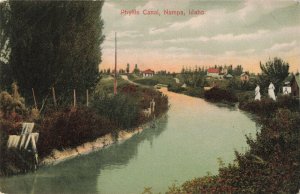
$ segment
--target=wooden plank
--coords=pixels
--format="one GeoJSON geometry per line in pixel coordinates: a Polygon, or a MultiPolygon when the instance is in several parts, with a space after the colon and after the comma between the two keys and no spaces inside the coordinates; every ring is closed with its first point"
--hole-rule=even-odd
{"type": "Polygon", "coordinates": [[[34,127],[34,123],[22,123],[22,130],[21,134],[33,133],[32,132],[34,127]]]}
{"type": "Polygon", "coordinates": [[[31,138],[31,143],[33,152],[36,153],[37,151],[35,139],[35,138],[33,134],[29,137],[31,137],[30,140],[31,138]]]}
{"type": "Polygon", "coordinates": [[[8,142],[7,143],[7,147],[10,148],[17,148],[18,147],[19,139],[20,141],[20,136],[16,135],[9,135],[8,142]]]}
{"type": "Polygon", "coordinates": [[[27,137],[25,147],[24,145],[24,149],[28,149],[27,148],[31,139],[32,134],[29,134],[27,137]]]}
{"type": "Polygon", "coordinates": [[[20,136],[19,147],[18,145],[19,149],[22,149],[24,146],[28,136],[27,134],[23,134],[20,136]]]}

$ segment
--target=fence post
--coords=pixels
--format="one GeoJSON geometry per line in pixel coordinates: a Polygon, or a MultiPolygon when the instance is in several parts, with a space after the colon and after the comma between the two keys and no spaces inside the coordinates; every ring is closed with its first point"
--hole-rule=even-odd
{"type": "Polygon", "coordinates": [[[32,92],[35,106],[36,110],[37,108],[38,110],[37,103],[35,95],[34,89],[32,87],[32,92]]]}
{"type": "Polygon", "coordinates": [[[86,105],[88,108],[89,104],[89,92],[87,88],[86,93],[86,105]]]}
{"type": "Polygon", "coordinates": [[[73,89],[73,98],[74,102],[73,100],[73,106],[76,107],[76,91],[77,90],[73,89]]]}
{"type": "Polygon", "coordinates": [[[52,92],[54,104],[55,108],[57,108],[57,103],[56,99],[55,90],[53,86],[52,88],[52,92]]]}

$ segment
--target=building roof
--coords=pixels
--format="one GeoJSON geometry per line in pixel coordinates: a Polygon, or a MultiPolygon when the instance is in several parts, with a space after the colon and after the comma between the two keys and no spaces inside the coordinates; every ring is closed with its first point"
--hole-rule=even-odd
{"type": "Polygon", "coordinates": [[[239,76],[245,76],[245,75],[249,76],[250,75],[246,72],[243,73],[239,76]]]}
{"type": "Polygon", "coordinates": [[[300,86],[300,75],[295,75],[295,79],[298,86],[299,88],[300,86]]]}
{"type": "Polygon", "coordinates": [[[291,72],[283,81],[284,86],[289,86],[290,85],[292,80],[293,80],[294,76],[291,72]]]}
{"type": "Polygon", "coordinates": [[[154,74],[154,71],[150,69],[146,69],[148,70],[142,71],[142,73],[149,74],[154,74]]]}
{"type": "Polygon", "coordinates": [[[210,68],[206,71],[209,73],[219,73],[219,69],[215,68],[210,68]]]}

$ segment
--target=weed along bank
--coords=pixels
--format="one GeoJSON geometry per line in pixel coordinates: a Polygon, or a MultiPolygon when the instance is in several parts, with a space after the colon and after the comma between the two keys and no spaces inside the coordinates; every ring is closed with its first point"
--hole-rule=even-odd
{"type": "MultiPolygon", "coordinates": [[[[234,157],[234,148],[242,152],[246,145],[245,134],[255,134],[257,129],[256,124],[247,116],[240,111],[216,106],[201,99],[166,91],[166,87],[161,89],[163,94],[168,96],[170,108],[165,115],[156,119],[154,126],[152,122],[140,128],[136,128],[131,131],[118,131],[119,138],[115,138],[111,135],[107,135],[71,149],[67,149],[60,151],[54,151],[50,157],[45,157],[44,162],[54,163],[64,158],[65,154],[69,155],[81,153],[80,156],[53,166],[42,167],[33,174],[29,174],[0,179],[1,184],[15,186],[2,191],[7,192],[12,191],[17,186],[21,190],[31,190],[33,186],[30,182],[36,179],[35,192],[58,193],[62,191],[70,193],[142,193],[145,187],[151,186],[153,192],[165,192],[175,179],[180,183],[199,175],[206,175],[208,170],[213,174],[217,174],[218,168],[216,158],[221,157],[224,162],[230,162],[234,157]],[[85,154],[88,149],[99,145],[107,148],[103,149],[95,148],[96,152],[85,154]],[[211,118],[216,114],[220,115],[219,120],[223,122],[211,122],[211,118]],[[224,122],[231,119],[237,124],[233,127],[231,123],[224,122]],[[63,183],[72,181],[72,186],[63,183]],[[189,139],[184,143],[179,143],[184,139],[189,139]],[[118,139],[118,143],[110,144],[118,139]],[[120,183],[115,186],[114,181],[120,183]],[[185,168],[185,173],[180,169],[185,168]],[[83,181],[80,177],[85,177],[83,181]]],[[[156,110],[159,106],[159,101],[155,101],[156,110]]],[[[144,105],[149,108],[150,103],[144,105]]]]}
{"type": "MultiPolygon", "coordinates": [[[[4,92],[1,93],[1,102],[10,103],[11,109],[3,105],[1,111],[3,116],[1,120],[1,150],[1,175],[3,176],[27,172],[31,170],[36,170],[38,166],[43,165],[55,164],[70,158],[92,152],[108,146],[119,141],[123,141],[142,131],[148,123],[155,122],[154,118],[159,118],[167,112],[169,106],[167,96],[156,90],[133,85],[124,80],[119,82],[118,95],[109,95],[109,91],[113,91],[113,81],[110,79],[107,93],[101,94],[96,91],[91,98],[89,104],[77,102],[75,92],[72,100],[73,102],[71,106],[65,107],[57,103],[50,109],[39,115],[33,114],[33,112],[23,104],[24,100],[18,92],[16,85],[13,85],[15,91],[11,94],[4,92]],[[145,115],[146,110],[150,111],[145,115]],[[33,121],[28,124],[28,120],[33,121]]],[[[98,90],[104,91],[103,85],[99,83],[98,90]]],[[[52,99],[56,99],[55,95],[60,95],[56,93],[52,99]]],[[[101,82],[107,82],[104,78],[101,82]]]]}

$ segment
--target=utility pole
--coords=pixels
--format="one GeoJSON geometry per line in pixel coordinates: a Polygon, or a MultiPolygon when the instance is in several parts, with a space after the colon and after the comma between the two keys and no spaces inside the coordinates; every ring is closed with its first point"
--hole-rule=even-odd
{"type": "Polygon", "coordinates": [[[114,77],[115,75],[114,84],[114,95],[118,94],[117,93],[117,32],[115,32],[115,70],[114,74],[115,72],[114,77]]]}

